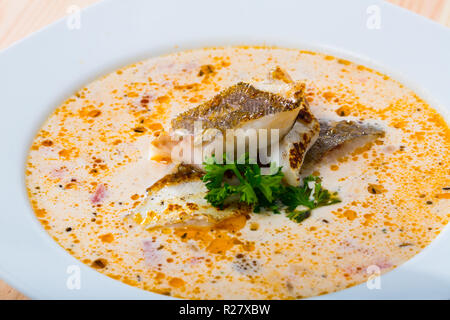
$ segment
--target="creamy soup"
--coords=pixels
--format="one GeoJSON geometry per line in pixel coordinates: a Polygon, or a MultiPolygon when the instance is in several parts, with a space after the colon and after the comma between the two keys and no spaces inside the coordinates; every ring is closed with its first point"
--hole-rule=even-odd
{"type": "Polygon", "coordinates": [[[34,139],[26,167],[26,182],[31,202],[37,217],[50,236],[72,255],[87,265],[112,278],[142,289],[176,297],[199,299],[294,299],[330,293],[364,282],[374,270],[384,273],[397,267],[425,248],[442,230],[449,220],[450,178],[450,130],[442,116],[409,88],[381,73],[359,64],[319,53],[289,49],[258,47],[227,47],[186,51],[149,59],[120,69],[89,84],[70,97],[51,114],[34,139]],[[283,68],[293,79],[305,83],[306,95],[312,113],[319,119],[349,119],[376,122],[384,127],[385,135],[356,148],[332,153],[308,170],[322,177],[325,188],[338,192],[342,202],[314,210],[309,218],[298,224],[282,214],[243,212],[212,226],[171,226],[148,229],[130,215],[147,198],[147,189],[173,169],[173,163],[163,158],[149,157],[151,141],[170,128],[170,121],[180,113],[210,99],[224,89],[242,81],[257,83],[267,78],[267,73],[275,67],[283,68]]]}

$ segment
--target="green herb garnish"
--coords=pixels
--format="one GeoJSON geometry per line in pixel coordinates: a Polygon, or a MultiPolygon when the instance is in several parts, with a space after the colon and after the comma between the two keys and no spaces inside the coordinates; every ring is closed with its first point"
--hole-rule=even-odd
{"type": "Polygon", "coordinates": [[[214,207],[222,207],[226,199],[233,195],[238,195],[240,201],[259,209],[261,205],[269,207],[274,203],[278,196],[283,175],[279,167],[274,175],[262,175],[260,167],[256,164],[251,164],[247,153],[243,161],[236,161],[232,163],[227,163],[225,154],[223,160],[223,164],[219,164],[214,156],[208,159],[204,164],[204,168],[206,172],[202,179],[206,184],[206,186],[209,191],[205,197],[214,207]],[[238,181],[234,184],[224,182],[225,174],[227,171],[236,177],[238,181]],[[242,162],[245,164],[240,164],[237,162],[242,162]]]}
{"type": "Polygon", "coordinates": [[[320,178],[311,175],[303,179],[303,185],[298,187],[287,186],[282,183],[283,175],[281,168],[272,163],[270,168],[271,174],[267,175],[261,174],[261,168],[256,164],[252,164],[247,153],[242,160],[230,163],[226,158],[226,155],[223,156],[223,164],[219,163],[214,155],[204,163],[204,168],[206,172],[202,179],[205,182],[208,192],[205,198],[209,203],[216,207],[222,208],[226,200],[233,196],[239,201],[247,204],[253,206],[254,212],[259,213],[263,207],[276,213],[280,213],[280,209],[284,208],[287,212],[287,217],[296,222],[300,222],[309,217],[313,209],[320,207],[334,204],[340,202],[336,192],[332,193],[322,187],[320,178]],[[296,210],[300,206],[306,207],[304,210],[296,210]]]}

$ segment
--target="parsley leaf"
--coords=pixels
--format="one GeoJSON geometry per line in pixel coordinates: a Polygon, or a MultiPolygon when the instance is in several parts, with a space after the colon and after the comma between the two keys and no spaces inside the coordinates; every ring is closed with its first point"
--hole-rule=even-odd
{"type": "MultiPolygon", "coordinates": [[[[232,169],[230,165],[224,164],[218,164],[214,155],[204,163],[204,167],[206,172],[202,179],[206,184],[207,190],[213,190],[213,189],[222,187],[224,175],[226,171],[232,169]]],[[[226,160],[225,155],[223,160],[226,160]]]]}
{"type": "Polygon", "coordinates": [[[219,188],[214,188],[210,189],[210,190],[205,197],[206,200],[214,206],[217,207],[222,207],[224,202],[227,198],[235,193],[235,190],[230,185],[226,184],[219,188]]]}
{"type": "Polygon", "coordinates": [[[216,207],[222,208],[226,200],[236,194],[238,200],[254,207],[253,208],[255,213],[259,213],[262,208],[270,210],[274,213],[280,213],[280,207],[284,207],[288,218],[299,223],[309,217],[313,209],[334,204],[340,202],[340,200],[336,193],[331,193],[322,187],[320,178],[311,175],[303,179],[303,184],[297,187],[287,186],[282,183],[283,175],[281,167],[277,167],[275,163],[271,163],[271,174],[267,175],[261,174],[261,168],[252,162],[247,152],[241,160],[233,162],[227,161],[225,153],[223,156],[223,163],[219,163],[214,156],[208,159],[204,164],[206,174],[201,178],[206,185],[208,192],[205,198],[211,204],[216,207]],[[235,180],[228,178],[227,171],[233,176],[234,174],[235,180]],[[307,208],[303,210],[297,210],[298,206],[307,208]]]}

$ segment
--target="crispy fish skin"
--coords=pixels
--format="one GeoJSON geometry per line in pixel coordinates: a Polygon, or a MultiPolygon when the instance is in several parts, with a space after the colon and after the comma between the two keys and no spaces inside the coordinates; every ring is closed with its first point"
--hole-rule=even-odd
{"type": "Polygon", "coordinates": [[[218,94],[210,100],[202,104],[195,108],[190,109],[178,115],[171,123],[174,130],[183,129],[192,134],[194,131],[194,121],[202,121],[205,128],[212,128],[220,130],[232,129],[241,127],[247,122],[259,119],[265,116],[274,115],[278,113],[292,111],[298,109],[302,104],[304,100],[303,95],[299,96],[301,99],[292,100],[284,98],[279,95],[257,89],[251,85],[243,82],[239,82],[218,94]]]}
{"type": "Polygon", "coordinates": [[[304,161],[305,165],[310,165],[318,162],[328,153],[348,143],[356,142],[357,140],[362,139],[365,141],[375,139],[384,135],[384,130],[377,126],[359,121],[344,120],[342,121],[334,121],[320,120],[320,132],[317,140],[307,153],[304,161]]]}
{"type": "Polygon", "coordinates": [[[284,181],[288,184],[294,186],[298,186],[301,179],[300,172],[305,156],[310,148],[313,146],[319,136],[320,126],[318,121],[311,112],[308,104],[305,100],[292,129],[289,132],[282,140],[280,144],[280,161],[279,165],[282,166],[282,171],[284,174],[284,181]]]}

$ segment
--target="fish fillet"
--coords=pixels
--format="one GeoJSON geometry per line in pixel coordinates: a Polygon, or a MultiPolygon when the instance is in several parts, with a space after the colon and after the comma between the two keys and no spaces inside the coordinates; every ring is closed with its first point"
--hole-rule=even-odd
{"type": "Polygon", "coordinates": [[[222,154],[229,145],[233,146],[232,151],[238,159],[240,155],[235,153],[240,150],[244,152],[249,151],[249,143],[253,133],[256,138],[257,149],[270,146],[273,141],[277,142],[290,131],[304,103],[303,86],[299,85],[289,86],[289,90],[284,91],[276,90],[279,94],[274,94],[266,91],[260,90],[249,84],[241,82],[222,92],[203,104],[179,114],[172,122],[173,137],[163,135],[152,143],[158,150],[170,154],[173,161],[194,165],[201,168],[201,164],[205,159],[213,154],[222,154]],[[201,120],[201,130],[196,131],[196,126],[201,120]],[[260,129],[268,130],[261,135],[260,129]]]}
{"type": "Polygon", "coordinates": [[[341,121],[325,120],[319,120],[320,126],[320,132],[317,140],[307,153],[304,162],[305,167],[311,166],[320,161],[329,153],[337,149],[351,144],[351,147],[355,148],[384,135],[384,130],[379,126],[359,121],[355,121],[345,120],[341,121]]]}
{"type": "Polygon", "coordinates": [[[285,137],[280,141],[280,160],[277,165],[282,166],[282,171],[284,175],[284,182],[293,186],[298,186],[301,180],[300,171],[306,154],[315,143],[319,136],[320,126],[318,121],[310,111],[308,105],[305,103],[296,120],[293,127],[285,137]]]}
{"type": "Polygon", "coordinates": [[[213,225],[222,220],[235,215],[247,214],[251,212],[251,208],[240,203],[232,202],[220,209],[211,206],[204,198],[208,190],[201,179],[201,174],[197,171],[189,167],[181,165],[176,173],[164,177],[147,190],[148,195],[143,204],[136,209],[133,215],[133,220],[148,229],[166,226],[175,227],[187,225],[194,225],[198,226],[213,225]]]}

